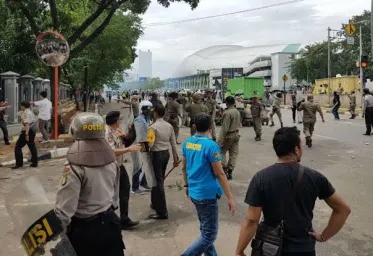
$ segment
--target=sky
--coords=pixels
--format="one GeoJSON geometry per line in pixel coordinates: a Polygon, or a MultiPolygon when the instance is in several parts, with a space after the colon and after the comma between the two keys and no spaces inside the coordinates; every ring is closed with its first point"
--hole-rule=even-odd
{"type": "MultiPolygon", "coordinates": [[[[307,44],[327,40],[327,28],[340,29],[342,23],[347,23],[352,16],[361,14],[365,10],[370,9],[370,0],[306,0],[296,3],[238,14],[228,16],[177,24],[158,26],[148,26],[153,23],[173,21],[221,14],[255,8],[290,1],[288,0],[200,0],[200,4],[195,10],[191,10],[190,6],[185,3],[172,3],[169,8],[165,8],[153,0],[143,18],[144,33],[138,43],[138,50],[149,51],[153,52],[153,77],[167,78],[172,76],[178,66],[185,58],[201,49],[215,45],[236,45],[247,46],[296,43],[307,44]]],[[[133,65],[132,73],[137,73],[138,65],[138,59],[133,65]]]]}

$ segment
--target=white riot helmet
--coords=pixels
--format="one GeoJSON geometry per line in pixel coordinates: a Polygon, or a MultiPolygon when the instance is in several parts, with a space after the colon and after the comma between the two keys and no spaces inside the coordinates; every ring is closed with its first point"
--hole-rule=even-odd
{"type": "Polygon", "coordinates": [[[147,109],[151,109],[153,108],[153,104],[149,101],[148,100],[144,100],[142,101],[141,101],[140,105],[140,109],[143,110],[147,109]]]}

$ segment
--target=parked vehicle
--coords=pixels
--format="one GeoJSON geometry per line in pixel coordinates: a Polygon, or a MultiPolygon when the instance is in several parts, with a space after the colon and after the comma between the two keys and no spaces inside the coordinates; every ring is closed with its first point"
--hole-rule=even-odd
{"type": "Polygon", "coordinates": [[[259,95],[259,99],[263,99],[264,93],[264,79],[262,78],[248,77],[243,77],[239,78],[235,78],[228,81],[228,85],[227,92],[224,97],[230,96],[230,95],[234,96],[237,91],[239,90],[243,91],[243,98],[245,99],[249,99],[255,94],[259,95]]]}

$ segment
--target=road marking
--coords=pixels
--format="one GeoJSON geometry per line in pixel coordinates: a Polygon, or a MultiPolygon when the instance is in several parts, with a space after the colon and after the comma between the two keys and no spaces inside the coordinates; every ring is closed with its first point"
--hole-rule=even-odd
{"type": "Polygon", "coordinates": [[[339,139],[331,137],[321,135],[317,134],[314,134],[314,135],[324,138],[328,139],[333,140],[339,141],[339,139]]]}

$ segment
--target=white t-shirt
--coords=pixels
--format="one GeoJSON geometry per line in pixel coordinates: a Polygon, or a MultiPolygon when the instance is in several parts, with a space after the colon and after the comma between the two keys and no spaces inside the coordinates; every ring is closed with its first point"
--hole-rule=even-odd
{"type": "Polygon", "coordinates": [[[38,118],[43,120],[47,121],[51,119],[51,112],[52,106],[51,101],[49,101],[46,97],[45,99],[38,101],[37,100],[34,104],[39,107],[39,113],[38,118]]]}

